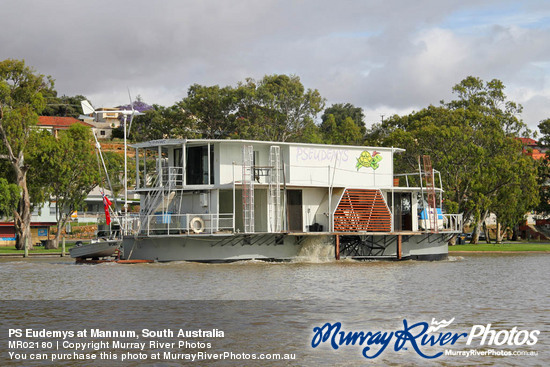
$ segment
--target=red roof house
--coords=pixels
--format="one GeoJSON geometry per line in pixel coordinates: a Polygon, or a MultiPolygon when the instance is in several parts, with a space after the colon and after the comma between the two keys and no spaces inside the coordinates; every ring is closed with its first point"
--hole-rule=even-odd
{"type": "Polygon", "coordinates": [[[536,140],[529,138],[515,138],[520,141],[523,147],[523,152],[528,155],[532,156],[533,159],[538,160],[544,158],[546,155],[546,149],[541,148],[536,140]]]}
{"type": "Polygon", "coordinates": [[[52,134],[57,137],[57,132],[60,130],[65,130],[69,129],[72,125],[77,123],[88,127],[93,128],[93,125],[82,121],[72,117],[45,116],[39,116],[39,120],[37,126],[43,129],[51,130],[52,134]]]}

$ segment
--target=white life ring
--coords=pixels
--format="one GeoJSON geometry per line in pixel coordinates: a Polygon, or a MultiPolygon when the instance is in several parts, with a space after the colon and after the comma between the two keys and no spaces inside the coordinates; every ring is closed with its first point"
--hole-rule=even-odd
{"type": "Polygon", "coordinates": [[[205,228],[205,224],[203,219],[200,217],[195,217],[191,219],[189,224],[190,228],[194,233],[198,234],[203,232],[205,228]]]}

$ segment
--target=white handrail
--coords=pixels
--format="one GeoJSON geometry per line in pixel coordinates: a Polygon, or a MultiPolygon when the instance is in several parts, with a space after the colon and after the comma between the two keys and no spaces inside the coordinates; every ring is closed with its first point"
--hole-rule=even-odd
{"type": "Polygon", "coordinates": [[[211,214],[202,214],[190,213],[182,214],[160,213],[147,216],[145,223],[145,227],[140,229],[141,233],[149,236],[168,235],[185,235],[222,233],[227,232],[234,233],[234,217],[233,213],[211,214]]]}

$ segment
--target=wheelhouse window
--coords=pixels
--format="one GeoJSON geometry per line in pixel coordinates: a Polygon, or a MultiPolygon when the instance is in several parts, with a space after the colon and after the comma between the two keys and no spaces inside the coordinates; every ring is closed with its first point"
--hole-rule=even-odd
{"type": "Polygon", "coordinates": [[[187,185],[199,185],[214,184],[214,150],[212,145],[210,145],[210,152],[208,144],[201,146],[188,146],[186,150],[186,181],[187,185]]]}

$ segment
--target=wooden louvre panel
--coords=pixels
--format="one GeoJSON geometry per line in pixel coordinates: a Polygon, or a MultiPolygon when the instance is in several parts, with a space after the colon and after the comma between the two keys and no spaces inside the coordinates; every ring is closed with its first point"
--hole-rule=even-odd
{"type": "Polygon", "coordinates": [[[352,189],[346,189],[334,214],[334,231],[341,232],[391,232],[391,214],[382,194],[380,190],[352,189]]]}

